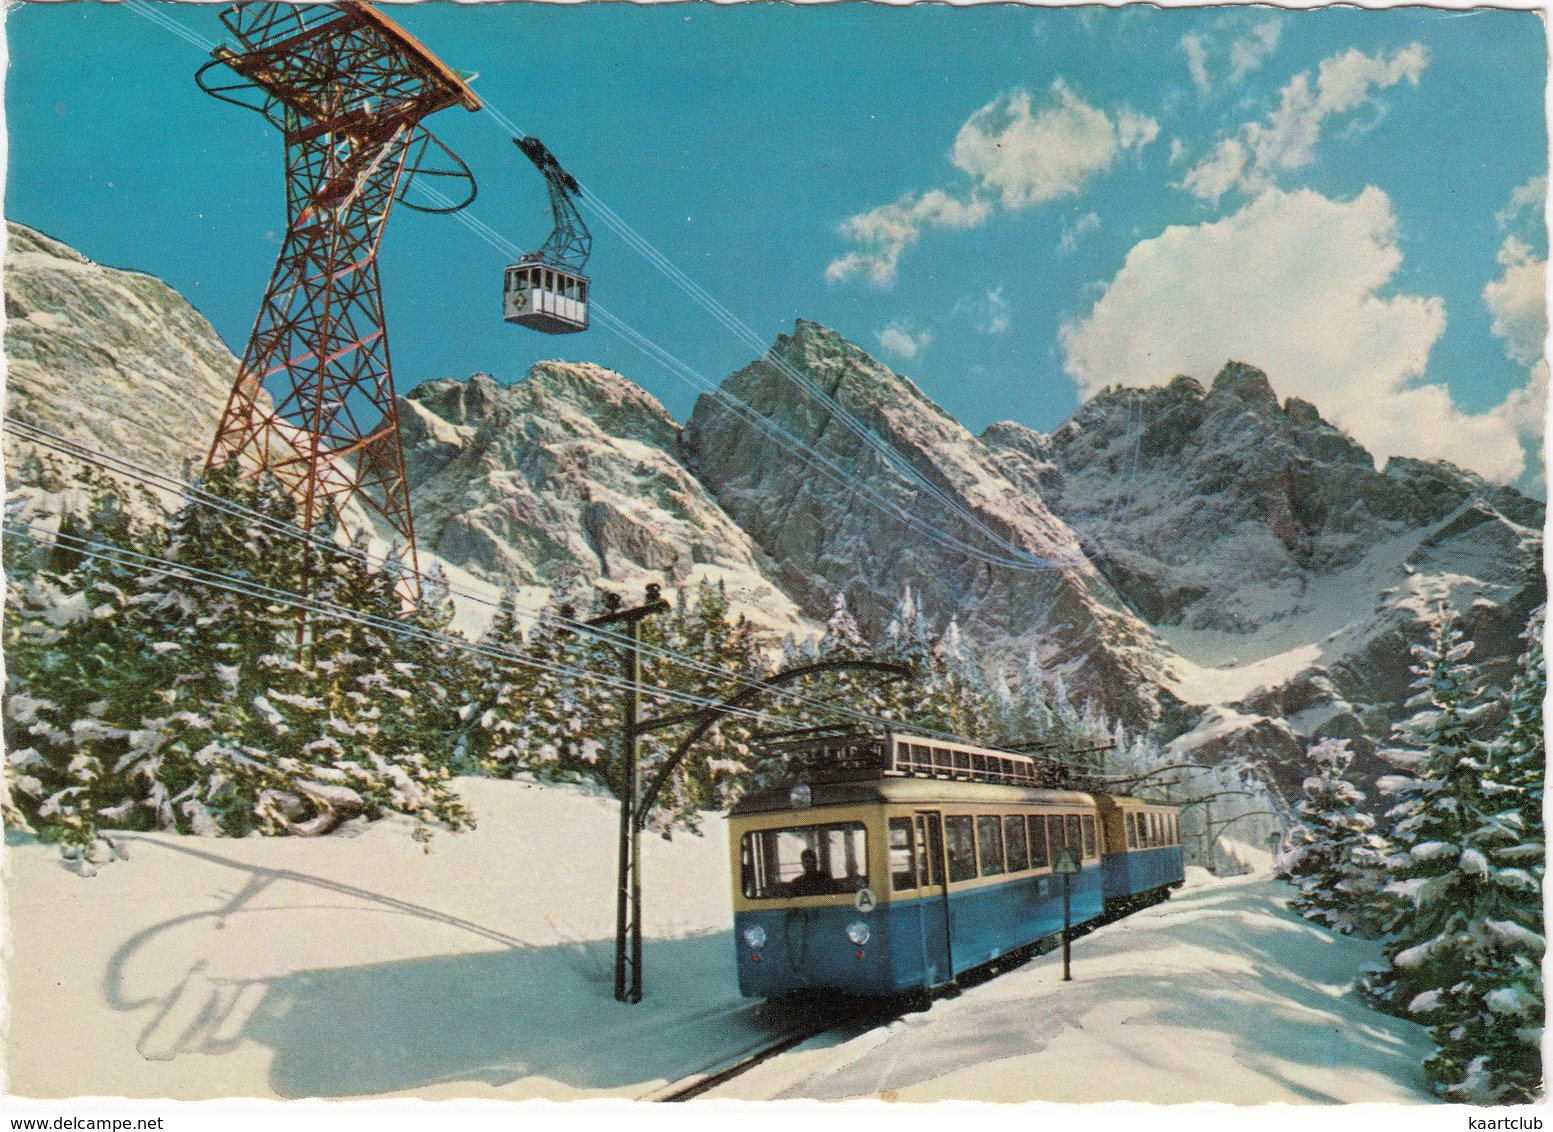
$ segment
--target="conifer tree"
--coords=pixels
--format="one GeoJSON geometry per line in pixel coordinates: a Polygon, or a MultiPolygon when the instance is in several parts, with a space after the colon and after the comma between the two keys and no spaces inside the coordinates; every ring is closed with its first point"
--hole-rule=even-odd
{"type": "Polygon", "coordinates": [[[1540,1013],[1540,985],[1532,1002],[1524,986],[1542,958],[1540,886],[1519,855],[1523,834],[1517,798],[1503,744],[1481,742],[1476,733],[1483,716],[1495,706],[1480,690],[1478,676],[1468,660],[1472,647],[1457,627],[1455,614],[1443,605],[1432,620],[1430,642],[1414,648],[1415,695],[1408,703],[1419,711],[1397,729],[1410,748],[1387,753],[1393,762],[1411,766],[1412,776],[1382,783],[1402,797],[1389,814],[1394,820],[1391,890],[1406,901],[1391,928],[1397,935],[1385,950],[1388,967],[1369,980],[1370,991],[1388,1008],[1429,1025],[1438,1050],[1425,1064],[1425,1074],[1439,1093],[1455,1100],[1485,1103],[1530,1099],[1541,1077],[1538,1055],[1500,1015],[1540,1013]]]}
{"type": "Polygon", "coordinates": [[[1388,918],[1381,890],[1384,882],[1385,841],[1373,832],[1374,818],[1362,809],[1366,797],[1345,775],[1354,758],[1346,739],[1324,739],[1308,751],[1317,773],[1303,780],[1304,796],[1297,808],[1301,822],[1289,833],[1288,850],[1280,859],[1277,870],[1294,884],[1298,891],[1290,906],[1302,915],[1339,933],[1370,937],[1378,934],[1388,918]]]}

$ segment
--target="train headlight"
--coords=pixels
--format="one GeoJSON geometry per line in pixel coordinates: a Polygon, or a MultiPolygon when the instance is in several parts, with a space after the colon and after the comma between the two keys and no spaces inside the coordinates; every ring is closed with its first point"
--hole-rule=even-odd
{"type": "Polygon", "coordinates": [[[861,921],[854,921],[845,929],[847,938],[857,946],[862,946],[869,942],[871,935],[869,926],[861,921]]]}
{"type": "Polygon", "coordinates": [[[744,941],[752,949],[759,949],[765,945],[767,938],[767,934],[764,928],[757,924],[746,927],[742,933],[744,941]]]}

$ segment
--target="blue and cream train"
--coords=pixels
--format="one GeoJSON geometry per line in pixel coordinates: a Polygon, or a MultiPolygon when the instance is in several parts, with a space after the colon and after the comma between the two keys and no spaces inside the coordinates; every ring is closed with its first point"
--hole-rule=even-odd
{"type": "Polygon", "coordinates": [[[1072,925],[1085,924],[1163,899],[1184,879],[1176,810],[1130,798],[1050,788],[1049,764],[1029,756],[892,732],[882,736],[853,734],[809,740],[794,780],[741,798],[729,814],[738,981],[745,996],[768,998],[819,990],[864,996],[886,996],[953,988],[962,977],[1063,932],[1064,877],[1054,867],[1069,847],[1079,869],[1066,877],[1072,925]]]}

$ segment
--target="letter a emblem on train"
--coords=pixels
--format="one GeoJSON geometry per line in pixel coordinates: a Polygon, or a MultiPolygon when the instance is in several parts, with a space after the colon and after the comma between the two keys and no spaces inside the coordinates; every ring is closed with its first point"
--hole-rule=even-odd
{"type": "Polygon", "coordinates": [[[854,898],[854,905],[857,911],[864,914],[871,913],[877,905],[877,898],[870,888],[859,889],[854,898]]]}

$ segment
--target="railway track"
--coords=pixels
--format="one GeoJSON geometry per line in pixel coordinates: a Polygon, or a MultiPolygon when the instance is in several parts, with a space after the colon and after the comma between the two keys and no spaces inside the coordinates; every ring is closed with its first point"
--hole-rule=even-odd
{"type": "MultiPolygon", "coordinates": [[[[828,1000],[816,998],[798,1008],[805,1016],[786,1032],[741,1048],[706,1068],[638,1098],[643,1101],[670,1103],[692,1100],[769,1060],[833,1030],[854,1027],[857,1034],[893,1021],[908,1013],[928,1008],[932,1000],[922,996],[884,1000],[828,1000]]],[[[948,997],[1019,967],[1061,947],[1061,933],[1042,939],[962,975],[948,997]]],[[[1169,898],[1163,891],[1072,928],[1070,938],[1075,940],[1130,914],[1169,898]]]]}
{"type": "Polygon", "coordinates": [[[643,1101],[669,1103],[692,1100],[769,1060],[829,1031],[847,1028],[859,1033],[893,1021],[911,1008],[897,999],[884,1002],[827,1002],[817,999],[801,1008],[805,1015],[796,1025],[783,1033],[742,1048],[706,1068],[638,1098],[643,1101]]]}

